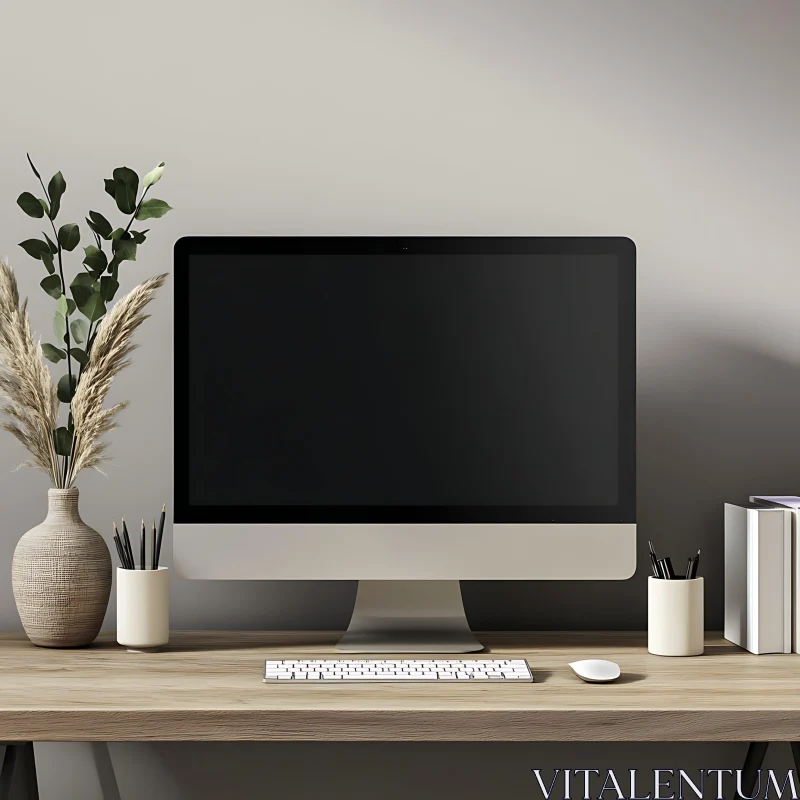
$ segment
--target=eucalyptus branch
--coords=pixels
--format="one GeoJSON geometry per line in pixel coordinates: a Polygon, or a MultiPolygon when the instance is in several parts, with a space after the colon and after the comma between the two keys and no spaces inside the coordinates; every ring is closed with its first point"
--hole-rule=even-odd
{"type": "MultiPolygon", "coordinates": [[[[51,199],[49,194],[44,184],[40,175],[36,173],[39,181],[49,205],[51,204],[51,199]]],[[[50,219],[51,223],[52,226],[52,219],[50,219]]],[[[49,219],[49,213],[48,216],[49,219]]]]}
{"type": "MultiPolygon", "coordinates": [[[[66,356],[70,389],[70,402],[69,407],[71,411],[71,398],[74,391],[74,387],[77,383],[77,377],[73,385],[70,327],[68,307],[65,316],[65,332],[66,356]]],[[[59,241],[58,246],[58,256],[59,270],[62,287],[62,293],[66,298],[66,286],[63,269],[62,254],[62,247],[59,241]]],[[[64,455],[64,476],[67,473],[68,467],[69,456],[64,455]]],[[[56,241],[59,240],[56,233],[56,241]]]]}
{"type": "Polygon", "coordinates": [[[149,190],[150,186],[148,185],[144,190],[140,199],[125,229],[125,233],[127,233],[140,210],[146,195],[149,190]]]}
{"type": "MultiPolygon", "coordinates": [[[[19,244],[30,256],[44,263],[48,273],[41,282],[42,289],[59,302],[54,324],[56,344],[45,343],[37,350],[39,359],[43,357],[54,363],[67,360],[67,374],[60,377],[57,389],[43,361],[41,379],[52,397],[52,414],[39,413],[38,435],[45,431],[44,440],[36,442],[36,451],[26,444],[35,457],[35,465],[45,470],[58,488],[70,486],[80,469],[94,466],[103,460],[105,444],[97,439],[114,427],[113,418],[124,403],[104,411],[96,402],[104,397],[111,374],[98,372],[96,361],[109,357],[106,346],[115,334],[114,325],[134,326],[124,335],[128,336],[144,319],[137,314],[127,320],[116,312],[120,304],[146,304],[164,277],[146,282],[112,309],[111,302],[119,288],[118,269],[123,262],[136,260],[137,247],[144,242],[147,230],[130,233],[134,220],[160,218],[172,209],[164,200],[146,200],[150,187],[159,181],[164,171],[164,162],[160,163],[140,180],[136,172],[128,167],[118,167],[105,182],[105,188],[123,214],[130,216],[124,229],[112,229],[111,223],[99,212],[88,211],[87,222],[93,233],[94,243],[81,260],[83,268],[68,287],[65,274],[64,255],[74,250],[80,242],[80,228],[70,222],[57,229],[55,224],[67,186],[61,172],[57,172],[46,186],[29,155],[28,160],[46,198],[41,200],[29,192],[20,193],[16,203],[28,216],[38,219],[47,216],[55,242],[45,232],[42,239],[27,239],[19,244]],[[69,407],[67,426],[59,426],[58,400],[69,407]],[[70,308],[82,314],[71,323],[70,308]],[[103,240],[107,241],[112,252],[107,255],[103,250],[103,240]],[[87,417],[87,401],[93,410],[87,417]],[[136,203],[140,185],[143,192],[136,203]],[[94,386],[99,380],[105,388],[94,386]],[[73,357],[78,366],[73,368],[73,357]]],[[[10,428],[25,445],[27,433],[12,422],[10,428]]],[[[117,357],[124,366],[125,357],[132,347],[125,343],[117,357]]],[[[16,292],[15,283],[8,278],[10,297],[16,292]]],[[[0,333],[3,321],[0,314],[0,333]]]]}

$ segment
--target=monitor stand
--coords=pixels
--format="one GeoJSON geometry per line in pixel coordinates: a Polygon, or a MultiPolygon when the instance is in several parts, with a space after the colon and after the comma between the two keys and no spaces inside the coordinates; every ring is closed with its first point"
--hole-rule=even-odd
{"type": "Polygon", "coordinates": [[[339,651],[365,653],[461,653],[482,651],[484,646],[471,633],[464,611],[459,580],[387,580],[361,580],[358,585],[357,597],[348,630],[336,646],[339,651]]]}

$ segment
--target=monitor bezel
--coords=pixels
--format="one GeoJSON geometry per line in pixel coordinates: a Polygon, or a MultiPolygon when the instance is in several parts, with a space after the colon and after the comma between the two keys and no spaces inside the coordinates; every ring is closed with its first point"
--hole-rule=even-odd
{"type": "Polygon", "coordinates": [[[174,522],[200,524],[315,523],[356,524],[429,523],[454,524],[505,523],[634,523],[636,519],[636,268],[636,247],[628,237],[183,237],[174,246],[175,299],[174,304],[174,522]],[[232,254],[375,254],[473,254],[612,255],[618,259],[618,352],[619,362],[618,471],[619,503],[606,506],[325,506],[253,505],[243,506],[191,505],[190,498],[188,415],[181,413],[191,402],[188,359],[179,356],[188,350],[190,258],[194,255],[232,254]]]}

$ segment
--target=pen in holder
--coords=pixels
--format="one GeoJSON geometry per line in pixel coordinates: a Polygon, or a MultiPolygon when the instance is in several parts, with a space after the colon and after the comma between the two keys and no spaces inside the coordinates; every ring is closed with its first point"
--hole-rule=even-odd
{"type": "Polygon", "coordinates": [[[155,650],[169,642],[169,570],[165,566],[154,569],[133,570],[122,568],[117,568],[117,642],[132,652],[145,652],[155,650]]]}
{"type": "Polygon", "coordinates": [[[667,580],[650,576],[648,580],[648,651],[652,654],[664,656],[692,656],[704,654],[704,580],[700,578],[667,580]]]}

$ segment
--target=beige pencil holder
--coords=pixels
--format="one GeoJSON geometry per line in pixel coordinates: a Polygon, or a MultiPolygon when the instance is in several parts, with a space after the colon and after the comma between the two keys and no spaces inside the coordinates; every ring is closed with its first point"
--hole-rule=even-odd
{"type": "Polygon", "coordinates": [[[154,570],[134,570],[117,568],[117,642],[132,652],[145,652],[155,650],[167,644],[169,639],[169,570],[165,566],[154,570]]]}
{"type": "Polygon", "coordinates": [[[648,651],[652,654],[663,656],[694,656],[704,654],[704,585],[703,578],[667,580],[648,576],[648,651]]]}

